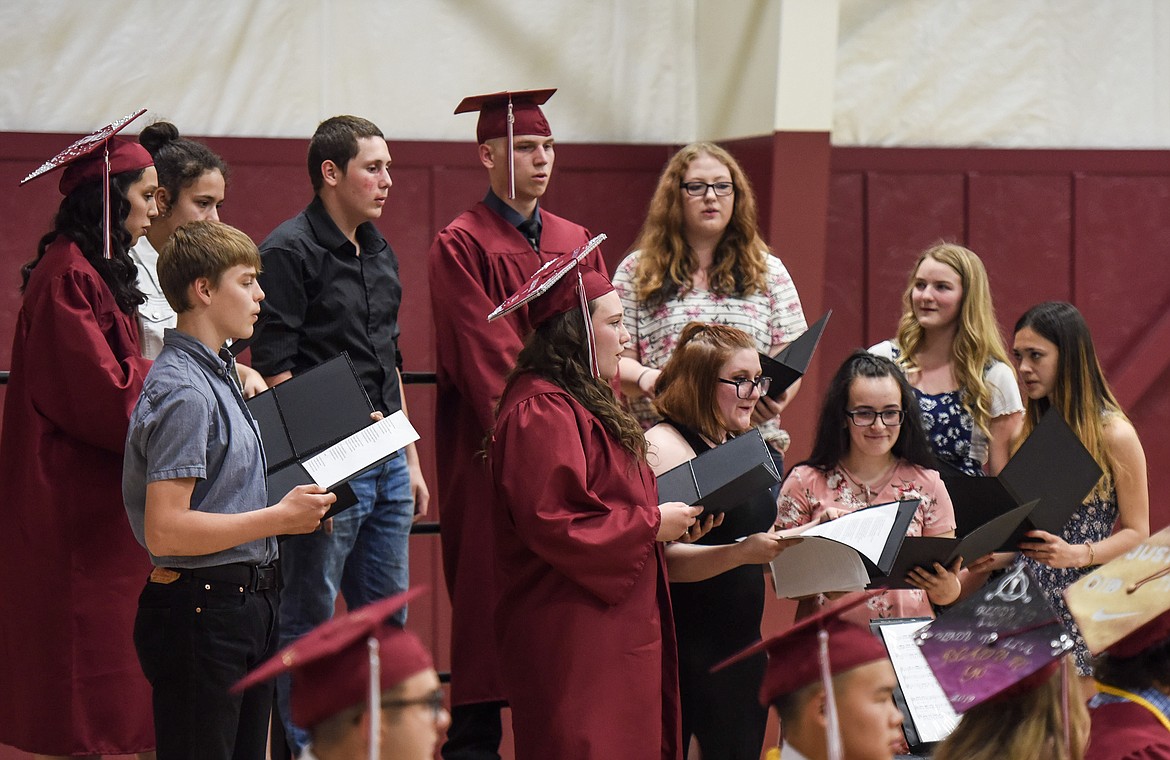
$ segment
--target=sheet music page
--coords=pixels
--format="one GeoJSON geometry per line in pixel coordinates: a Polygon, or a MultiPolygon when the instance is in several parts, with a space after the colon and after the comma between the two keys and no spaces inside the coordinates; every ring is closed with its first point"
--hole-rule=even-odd
{"type": "Polygon", "coordinates": [[[402,411],[399,411],[363,429],[302,463],[316,483],[328,488],[346,480],[357,473],[419,439],[418,434],[402,411]]]}
{"type": "Polygon", "coordinates": [[[879,562],[893,526],[898,516],[898,503],[894,502],[890,504],[862,509],[828,522],[822,523],[802,532],[801,536],[822,536],[851,546],[875,564],[879,562]]]}
{"type": "Polygon", "coordinates": [[[946,738],[957,725],[959,718],[929,667],[919,648],[912,639],[913,633],[930,621],[916,620],[883,624],[878,627],[889,654],[913,722],[921,742],[928,743],[940,741],[946,738]]]}

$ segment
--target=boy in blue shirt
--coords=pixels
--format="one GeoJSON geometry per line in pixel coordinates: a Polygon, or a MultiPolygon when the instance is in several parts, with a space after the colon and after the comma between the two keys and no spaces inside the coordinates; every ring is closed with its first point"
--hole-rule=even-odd
{"type": "Polygon", "coordinates": [[[317,485],[299,486],[268,508],[265,461],[259,431],[244,402],[231,355],[221,348],[228,339],[250,338],[264,295],[256,279],[261,264],[256,246],[244,233],[219,222],[203,221],[181,226],[160,254],[158,271],[161,288],[178,315],[177,328],[165,332],[163,350],[153,365],[131,417],[124,462],[123,495],[131,527],[155,566],[140,597],[134,637],[140,663],[152,688],[158,758],[264,759],[272,690],[262,685],[231,695],[228,688],[275,651],[278,613],[277,535],[315,532],[335,497],[317,485]]]}

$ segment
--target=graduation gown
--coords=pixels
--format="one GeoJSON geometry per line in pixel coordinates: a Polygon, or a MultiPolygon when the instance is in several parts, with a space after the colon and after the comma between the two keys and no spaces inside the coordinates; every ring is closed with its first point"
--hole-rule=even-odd
{"type": "MultiPolygon", "coordinates": [[[[536,252],[520,232],[481,201],[437,234],[428,261],[437,367],[436,440],[441,441],[437,457],[439,519],[445,578],[452,605],[452,703],[456,705],[503,700],[494,643],[484,632],[490,629],[495,600],[494,563],[489,537],[495,504],[483,452],[485,435],[494,423],[495,407],[525,336],[531,331],[526,308],[489,324],[486,317],[497,305],[522,287],[542,264],[587,242],[591,236],[586,229],[542,209],[541,251],[536,252]]],[[[585,261],[602,273],[607,272],[599,251],[595,249],[585,261]]]]}
{"type": "Polygon", "coordinates": [[[32,752],[51,754],[124,754],[154,748],[150,688],[140,670],[132,638],[138,595],[151,566],[145,550],[135,541],[126,518],[121,489],[123,450],[130,415],[151,362],[141,357],[137,323],[118,309],[111,291],[77,247],[62,237],[51,244],[29,280],[17,320],[0,443],[0,479],[6,491],[0,505],[0,574],[6,590],[0,596],[0,741],[32,752]]]}
{"type": "Polygon", "coordinates": [[[1090,740],[1085,753],[1085,760],[1170,760],[1170,733],[1162,723],[1142,705],[1127,701],[1103,704],[1091,710],[1090,740]]]}
{"type": "Polygon", "coordinates": [[[500,586],[496,628],[505,694],[511,706],[517,760],[571,760],[625,758],[674,760],[680,756],[677,657],[662,544],[655,540],[660,521],[654,475],[644,463],[637,463],[605,429],[602,422],[559,387],[530,373],[517,378],[505,395],[490,452],[492,474],[502,506],[496,515],[495,539],[500,586]]]}

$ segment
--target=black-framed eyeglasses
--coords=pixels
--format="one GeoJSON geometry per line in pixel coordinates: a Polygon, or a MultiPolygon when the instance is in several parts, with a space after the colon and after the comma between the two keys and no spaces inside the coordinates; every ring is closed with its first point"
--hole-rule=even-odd
{"type": "Polygon", "coordinates": [[[734,192],[734,183],[730,181],[724,181],[713,183],[706,183],[698,181],[680,182],[680,187],[689,195],[695,197],[701,197],[706,195],[708,188],[714,191],[715,195],[721,197],[731,196],[734,192]]]}
{"type": "Polygon", "coordinates": [[[900,409],[888,409],[880,411],[869,409],[862,409],[858,410],[849,410],[845,412],[854,426],[861,427],[869,427],[874,426],[879,418],[886,427],[900,426],[905,418],[905,411],[900,409]]]}
{"type": "Polygon", "coordinates": [[[416,706],[426,707],[431,711],[433,720],[438,722],[445,707],[445,696],[442,688],[434,690],[425,696],[413,699],[382,699],[381,704],[382,709],[416,706]]]}
{"type": "Polygon", "coordinates": [[[771,377],[762,375],[754,379],[743,378],[734,380],[721,378],[716,378],[719,382],[735,386],[737,397],[743,399],[747,399],[751,397],[753,389],[758,389],[761,395],[766,394],[770,387],[771,381],[771,377]]]}

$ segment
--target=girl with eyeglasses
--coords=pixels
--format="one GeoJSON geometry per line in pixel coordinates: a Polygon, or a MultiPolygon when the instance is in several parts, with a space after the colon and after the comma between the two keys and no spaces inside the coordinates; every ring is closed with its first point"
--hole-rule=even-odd
{"type": "MultiPolygon", "coordinates": [[[[766,584],[760,566],[772,560],[784,546],[771,529],[776,517],[776,503],[769,490],[762,490],[735,508],[690,529],[693,538],[706,528],[711,530],[693,543],[669,543],[666,551],[677,640],[684,748],[696,740],[704,760],[758,760],[764,739],[767,711],[757,700],[767,658],[762,654],[713,674],[711,668],[759,639],[766,584]]],[[[768,387],[768,378],[762,375],[755,341],[743,331],[727,326],[690,323],[682,330],[677,347],[658,378],[655,406],[665,420],[645,433],[649,449],[646,459],[657,476],[749,429],[754,406],[768,387]]]]}
{"type": "MultiPolygon", "coordinates": [[[[711,143],[696,143],[682,148],[668,162],[660,178],[634,251],[616,268],[614,286],[622,300],[626,327],[632,339],[620,363],[621,388],[631,411],[647,429],[660,419],[652,403],[659,374],[678,342],[683,326],[692,321],[723,324],[738,328],[751,336],[757,350],[775,354],[807,328],[798,294],[783,263],[771,253],[757,231],[756,203],[752,188],[740,165],[727,151],[711,143]]],[[[776,401],[761,396],[752,415],[770,445],[780,453],[787,446],[787,435],[779,428],[778,417],[799,386],[795,385],[776,401]]]]}
{"type": "Polygon", "coordinates": [[[969,476],[998,473],[1009,458],[1010,446],[1022,423],[1023,403],[996,322],[986,270],[977,254],[957,244],[938,244],[924,251],[915,263],[903,296],[903,312],[895,339],[876,344],[869,351],[894,360],[905,372],[915,392],[928,439],[940,464],[969,476]]]}
{"type": "MultiPolygon", "coordinates": [[[[893,361],[858,350],[848,357],[831,380],[820,415],[813,451],[807,460],[793,468],[782,485],[777,526],[788,529],[835,518],[858,509],[899,500],[921,500],[906,535],[953,537],[956,525],[952,504],[938,472],[921,423],[913,390],[893,361]]],[[[948,569],[935,562],[933,569],[915,568],[907,578],[918,590],[886,591],[869,598],[865,605],[844,614],[859,622],[874,618],[931,616],[933,606],[949,605],[959,597],[959,560],[948,569]]],[[[823,595],[800,603],[798,617],[808,616],[827,600],[823,595]]]]}

